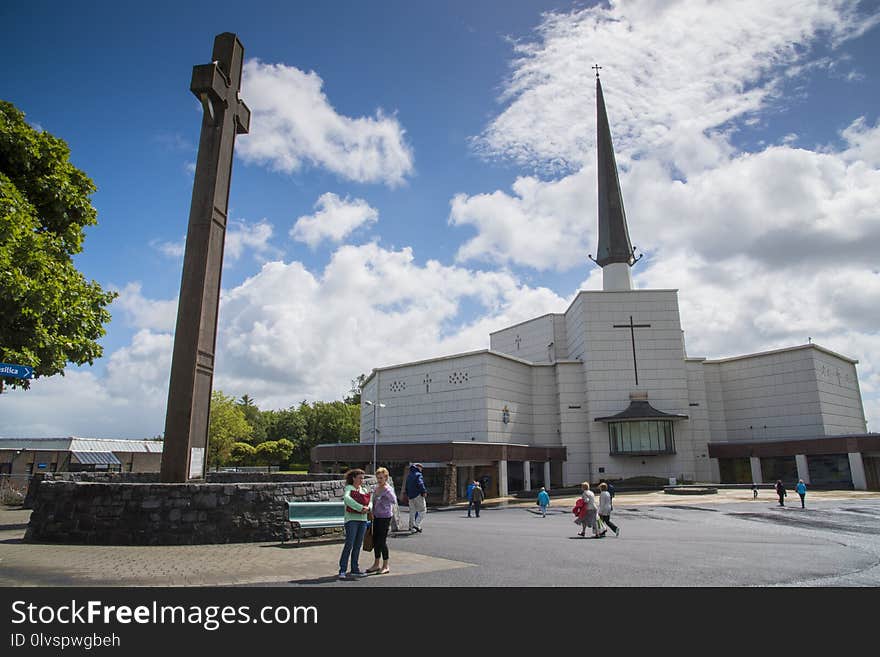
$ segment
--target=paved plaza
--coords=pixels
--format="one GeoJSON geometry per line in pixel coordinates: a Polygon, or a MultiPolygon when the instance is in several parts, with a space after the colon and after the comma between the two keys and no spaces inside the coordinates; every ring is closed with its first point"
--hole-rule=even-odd
{"type": "MultiPolygon", "coordinates": [[[[613,519],[622,529],[620,538],[609,533],[605,540],[579,539],[570,511],[574,498],[554,499],[548,516],[543,519],[532,504],[504,503],[484,509],[480,518],[467,518],[463,506],[429,512],[422,534],[394,536],[390,541],[392,574],[339,582],[335,577],[341,543],[336,541],[296,544],[262,543],[157,547],[33,544],[22,541],[30,511],[0,507],[0,586],[240,586],[245,585],[362,587],[387,586],[880,586],[880,494],[859,492],[810,492],[806,509],[801,509],[797,495],[790,495],[784,508],[779,507],[771,491],[762,490],[758,500],[751,500],[751,491],[725,491],[709,496],[674,496],[661,493],[617,494],[613,519]]],[[[372,554],[362,554],[362,569],[371,564],[372,554]]]]}

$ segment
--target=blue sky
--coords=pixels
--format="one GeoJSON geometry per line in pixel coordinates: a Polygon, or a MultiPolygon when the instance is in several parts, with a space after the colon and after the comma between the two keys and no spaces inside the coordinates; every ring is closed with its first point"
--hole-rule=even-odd
{"type": "Polygon", "coordinates": [[[242,97],[253,110],[251,133],[238,139],[233,174],[215,386],[236,397],[248,393],[264,408],[286,407],[303,399],[339,399],[357,374],[383,365],[488,347],[488,332],[545,312],[562,312],[578,289],[599,289],[598,272],[585,256],[595,250],[595,98],[591,64],[600,62],[632,240],[647,256],[634,270],[637,286],[678,288],[689,356],[723,357],[813,341],[859,360],[860,383],[871,430],[880,427],[880,287],[875,245],[880,244],[880,31],[878,2],[821,1],[716,3],[635,1],[606,4],[556,2],[212,3],[210,12],[195,3],[11,2],[0,6],[5,35],[0,94],[25,112],[30,122],[68,141],[74,162],[96,182],[99,225],[90,228],[78,265],[87,276],[120,291],[100,361],[0,398],[5,435],[151,436],[163,430],[171,345],[201,111],[188,89],[192,66],[208,62],[215,33],[234,31],[244,44],[246,60],[242,97]]]}

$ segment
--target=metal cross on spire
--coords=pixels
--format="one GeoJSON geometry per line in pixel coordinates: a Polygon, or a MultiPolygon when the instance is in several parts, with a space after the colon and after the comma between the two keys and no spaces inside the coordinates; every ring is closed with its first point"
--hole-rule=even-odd
{"type": "Polygon", "coordinates": [[[591,67],[591,68],[596,70],[596,74],[597,80],[599,77],[599,71],[602,67],[597,64],[591,67]]]}

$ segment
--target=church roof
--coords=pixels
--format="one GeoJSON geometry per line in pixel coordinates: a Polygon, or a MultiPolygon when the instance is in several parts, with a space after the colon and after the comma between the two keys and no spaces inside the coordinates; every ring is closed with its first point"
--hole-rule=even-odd
{"type": "Polygon", "coordinates": [[[626,410],[615,415],[597,418],[593,421],[606,422],[652,420],[659,420],[666,419],[671,420],[688,419],[688,415],[666,413],[652,407],[648,401],[644,400],[632,400],[626,410]]]}
{"type": "Polygon", "coordinates": [[[597,73],[596,85],[597,101],[598,194],[598,232],[599,236],[597,256],[594,260],[601,267],[614,263],[625,263],[631,266],[636,260],[628,232],[624,207],[608,119],[601,84],[597,73]]]}

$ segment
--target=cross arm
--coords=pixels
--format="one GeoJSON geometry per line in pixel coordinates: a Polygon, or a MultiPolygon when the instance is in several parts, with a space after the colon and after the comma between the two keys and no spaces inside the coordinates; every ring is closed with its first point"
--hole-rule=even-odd
{"type": "Polygon", "coordinates": [[[251,113],[246,104],[239,98],[237,101],[237,109],[235,114],[236,126],[236,134],[246,134],[249,132],[249,128],[251,113]]]}
{"type": "Polygon", "coordinates": [[[211,99],[225,103],[225,98],[227,94],[228,81],[217,63],[218,62],[194,66],[190,88],[192,92],[200,101],[204,101],[204,94],[209,94],[211,99]]]}

